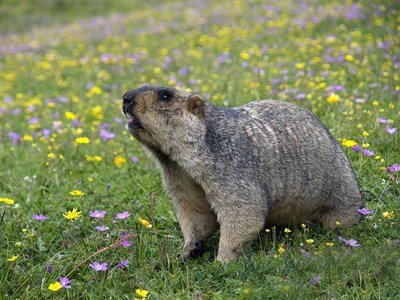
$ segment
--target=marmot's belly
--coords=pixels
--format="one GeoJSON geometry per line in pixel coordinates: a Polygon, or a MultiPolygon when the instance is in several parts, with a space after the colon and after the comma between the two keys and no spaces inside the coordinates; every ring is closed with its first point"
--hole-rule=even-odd
{"type": "Polygon", "coordinates": [[[280,226],[281,225],[294,225],[313,221],[315,215],[320,208],[312,202],[314,201],[308,201],[305,199],[297,199],[292,201],[288,200],[279,200],[274,203],[269,209],[267,216],[267,223],[280,226]]]}

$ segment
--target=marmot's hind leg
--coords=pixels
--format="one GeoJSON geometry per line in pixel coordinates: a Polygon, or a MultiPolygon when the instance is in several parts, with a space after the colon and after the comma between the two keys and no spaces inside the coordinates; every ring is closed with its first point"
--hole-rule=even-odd
{"type": "Polygon", "coordinates": [[[326,210],[321,211],[315,221],[320,224],[325,228],[332,230],[339,228],[346,228],[350,227],[358,222],[361,216],[358,212],[356,207],[351,207],[345,208],[341,207],[337,207],[326,210]]]}

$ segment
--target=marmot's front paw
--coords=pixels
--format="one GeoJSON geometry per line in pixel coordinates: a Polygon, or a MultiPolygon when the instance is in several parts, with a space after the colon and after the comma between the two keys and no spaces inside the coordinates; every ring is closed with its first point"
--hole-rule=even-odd
{"type": "Polygon", "coordinates": [[[180,261],[183,262],[183,263],[196,258],[200,256],[204,253],[204,241],[198,241],[194,243],[186,246],[185,247],[180,257],[180,261]]]}

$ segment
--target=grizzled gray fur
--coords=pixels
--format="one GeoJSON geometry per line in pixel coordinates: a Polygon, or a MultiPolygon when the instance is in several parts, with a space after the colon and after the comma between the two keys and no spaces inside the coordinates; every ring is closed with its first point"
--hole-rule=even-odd
{"type": "Polygon", "coordinates": [[[193,258],[201,253],[203,243],[220,227],[219,249],[217,259],[224,262],[232,261],[242,254],[244,247],[255,239],[266,223],[276,225],[294,225],[308,222],[320,224],[329,229],[335,229],[340,222],[340,227],[348,227],[358,222],[360,216],[357,211],[363,204],[354,173],[344,152],[323,124],[310,112],[293,104],[273,100],[256,101],[234,108],[215,107],[200,96],[170,88],[145,85],[138,89],[129,91],[123,95],[123,110],[128,119],[127,127],[133,136],[145,146],[158,162],[166,189],[171,197],[183,234],[185,242],[182,255],[183,260],[193,258]]]}

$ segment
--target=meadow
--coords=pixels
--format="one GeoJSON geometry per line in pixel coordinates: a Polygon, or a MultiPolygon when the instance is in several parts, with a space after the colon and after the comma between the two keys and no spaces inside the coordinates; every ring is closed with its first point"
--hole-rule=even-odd
{"type": "Polygon", "coordinates": [[[138,5],[126,0],[92,2],[51,0],[44,6],[33,0],[13,5],[13,1],[5,0],[0,6],[0,51],[0,299],[400,299],[400,140],[399,136],[400,116],[400,37],[400,4],[394,1],[259,1],[149,1],[138,5]],[[170,200],[162,187],[161,178],[153,162],[125,128],[125,118],[121,112],[121,94],[144,83],[172,86],[201,94],[218,106],[236,106],[253,100],[275,99],[293,102],[314,112],[326,125],[345,150],[356,173],[365,203],[360,224],[348,229],[331,232],[310,224],[304,224],[298,228],[267,228],[253,246],[238,261],[225,266],[215,262],[219,236],[211,240],[203,257],[183,265],[177,260],[184,242],[170,200]]]}

